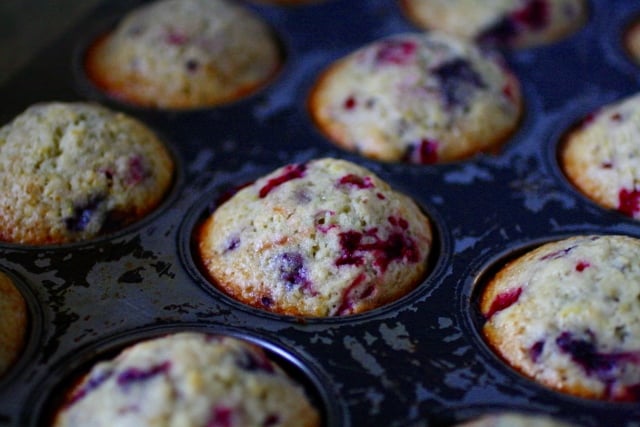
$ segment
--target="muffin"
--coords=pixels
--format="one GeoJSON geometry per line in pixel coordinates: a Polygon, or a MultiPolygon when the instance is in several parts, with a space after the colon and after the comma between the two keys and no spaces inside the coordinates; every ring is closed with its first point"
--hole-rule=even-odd
{"type": "Polygon", "coordinates": [[[15,363],[21,352],[25,341],[28,318],[26,304],[21,294],[18,290],[9,276],[0,271],[0,376],[6,373],[9,368],[15,363]]]}
{"type": "Polygon", "coordinates": [[[217,287],[235,299],[252,306],[279,314],[319,317],[361,313],[397,299],[411,290],[424,278],[433,241],[430,221],[410,198],[395,191],[386,183],[366,169],[344,160],[325,158],[304,163],[287,165],[261,178],[239,191],[215,210],[195,233],[198,255],[206,272],[217,287]]]}
{"type": "Polygon", "coordinates": [[[88,51],[85,64],[88,77],[101,89],[111,96],[139,106],[175,109],[186,109],[210,106],[233,101],[254,91],[273,77],[281,62],[281,53],[275,35],[262,19],[240,3],[226,0],[161,0],[138,8],[129,13],[114,30],[98,40],[88,51]]]}
{"type": "Polygon", "coordinates": [[[491,414],[485,415],[471,421],[469,421],[456,425],[459,427],[577,427],[576,425],[563,422],[544,415],[516,413],[505,412],[507,413],[491,414]]]}
{"type": "Polygon", "coordinates": [[[580,397],[613,401],[639,401],[640,395],[640,240],[622,235],[587,235],[571,237],[542,245],[509,263],[491,279],[481,296],[480,307],[486,321],[482,330],[487,341],[506,362],[528,377],[555,390],[580,397]]]}
{"type": "Polygon", "coordinates": [[[616,210],[635,219],[640,219],[640,189],[636,177],[640,176],[640,146],[636,143],[640,133],[640,93],[606,106],[591,114],[578,126],[567,134],[560,149],[560,164],[570,182],[587,197],[604,208],[616,210]]]}
{"type": "Polygon", "coordinates": [[[166,148],[151,130],[135,119],[93,104],[51,102],[31,106],[0,129],[0,184],[5,190],[0,198],[0,241],[27,244],[43,244],[64,243],[84,240],[113,231],[142,218],[156,207],[171,187],[174,167],[172,158],[166,148]]]}
{"type": "Polygon", "coordinates": [[[309,98],[309,111],[319,129],[332,141],[344,149],[357,152],[369,158],[383,161],[428,164],[463,159],[480,152],[495,151],[516,129],[522,113],[522,103],[519,83],[496,52],[482,51],[472,44],[441,33],[400,34],[376,41],[336,61],[324,71],[314,86],[309,98]]]}
{"type": "Polygon", "coordinates": [[[588,2],[584,0],[411,0],[399,0],[404,11],[411,21],[421,28],[442,31],[470,40],[510,48],[525,48],[553,43],[573,33],[582,27],[586,21],[588,13],[588,2]]]}
{"type": "Polygon", "coordinates": [[[320,425],[320,415],[305,395],[304,390],[265,354],[260,347],[232,337],[214,336],[191,332],[182,332],[134,344],[112,360],[100,362],[72,389],[67,400],[54,419],[53,427],[132,425],[130,426],[268,426],[315,427],[320,425]]]}

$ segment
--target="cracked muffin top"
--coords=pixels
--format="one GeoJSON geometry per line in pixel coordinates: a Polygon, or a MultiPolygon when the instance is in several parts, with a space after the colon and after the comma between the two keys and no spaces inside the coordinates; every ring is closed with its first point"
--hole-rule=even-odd
{"type": "Polygon", "coordinates": [[[142,218],[160,203],[172,184],[174,167],[172,158],[164,145],[150,129],[137,120],[94,104],[53,102],[33,105],[0,129],[0,183],[5,190],[0,198],[0,241],[29,244],[49,244],[81,241],[114,231],[142,218]]]}
{"type": "Polygon", "coordinates": [[[517,128],[522,112],[522,102],[519,82],[496,51],[483,50],[472,44],[442,33],[430,32],[401,34],[375,41],[334,62],[321,74],[309,97],[309,111],[319,129],[333,142],[344,149],[357,152],[366,157],[382,161],[427,164],[465,159],[478,153],[495,151],[517,128]]]}
{"type": "Polygon", "coordinates": [[[85,64],[88,76],[97,86],[111,96],[135,105],[165,109],[186,109],[206,107],[236,100],[253,92],[272,78],[279,67],[282,59],[279,45],[274,33],[258,15],[238,2],[223,0],[161,0],[137,8],[124,17],[113,31],[100,38],[88,51],[85,64]]]}
{"type": "Polygon", "coordinates": [[[639,401],[640,395],[640,239],[621,235],[587,235],[572,237],[542,245],[509,263],[491,279],[481,297],[481,311],[486,320],[483,331],[488,342],[506,362],[525,375],[555,390],[581,397],[615,401],[639,401]]]}
{"type": "Polygon", "coordinates": [[[428,258],[432,249],[433,239],[430,221],[410,198],[397,192],[367,169],[343,160],[326,158],[285,166],[243,188],[216,209],[206,220],[196,234],[199,256],[206,271],[216,286],[235,299],[263,310],[289,315],[316,317],[336,316],[360,313],[394,301],[414,289],[426,275],[428,258]]]}

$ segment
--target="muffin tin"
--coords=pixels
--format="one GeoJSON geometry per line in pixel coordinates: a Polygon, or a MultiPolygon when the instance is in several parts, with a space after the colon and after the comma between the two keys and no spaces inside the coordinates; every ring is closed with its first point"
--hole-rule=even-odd
{"type": "Polygon", "coordinates": [[[178,174],[172,193],[154,214],[120,232],[85,243],[40,247],[0,243],[0,267],[13,276],[27,301],[31,320],[27,343],[20,361],[0,380],[0,426],[44,426],[64,390],[89,365],[140,339],[179,330],[193,330],[230,334],[258,342],[303,383],[322,412],[325,426],[444,426],[485,413],[503,410],[543,412],[586,426],[610,425],[633,426],[640,417],[638,404],[600,402],[563,395],[530,381],[503,363],[482,340],[476,298],[484,279],[507,259],[542,242],[581,233],[619,233],[640,237],[640,224],[616,212],[603,210],[577,192],[565,179],[555,157],[564,132],[593,109],[638,91],[640,70],[627,56],[621,43],[625,28],[640,12],[640,6],[629,1],[592,0],[589,22],[578,33],[552,45],[505,53],[505,57],[522,83],[527,112],[519,129],[497,155],[481,155],[465,161],[435,165],[408,165],[376,162],[339,149],[323,137],[308,116],[306,98],[320,72],[334,60],[377,38],[401,32],[416,31],[394,0],[329,0],[289,7],[257,3],[246,3],[273,26],[285,49],[285,63],[278,76],[257,94],[224,106],[177,112],[136,108],[107,98],[83,76],[81,54],[95,36],[141,1],[110,0],[95,9],[1,86],[0,123],[5,123],[34,102],[91,100],[136,116],[156,130],[176,156],[178,174]],[[214,289],[201,272],[192,252],[192,232],[202,218],[226,192],[286,164],[327,156],[345,158],[370,169],[391,185],[413,197],[433,220],[438,241],[429,274],[416,290],[392,304],[361,315],[323,319],[298,319],[271,314],[242,305],[214,289]]]}

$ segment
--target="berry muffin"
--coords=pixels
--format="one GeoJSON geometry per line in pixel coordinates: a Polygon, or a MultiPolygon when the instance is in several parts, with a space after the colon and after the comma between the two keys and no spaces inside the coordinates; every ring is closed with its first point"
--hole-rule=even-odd
{"type": "Polygon", "coordinates": [[[97,364],[70,393],[68,399],[54,419],[54,427],[130,425],[134,426],[268,426],[315,427],[320,425],[320,416],[305,395],[303,388],[286,375],[283,370],[269,359],[264,351],[256,345],[231,337],[208,335],[190,332],[182,332],[141,342],[126,349],[114,359],[97,364]]]}
{"type": "Polygon", "coordinates": [[[604,208],[616,210],[632,218],[640,219],[640,186],[637,181],[640,176],[640,147],[637,143],[637,139],[640,134],[640,94],[606,106],[591,114],[565,137],[560,150],[560,163],[568,179],[576,188],[593,201],[604,208]]]}
{"type": "Polygon", "coordinates": [[[510,48],[524,48],[552,43],[573,33],[583,26],[586,21],[588,13],[588,0],[399,0],[404,11],[411,21],[421,28],[443,31],[470,40],[510,48]]]}
{"type": "Polygon", "coordinates": [[[487,341],[506,362],[527,376],[555,390],[580,397],[614,401],[639,401],[640,395],[640,240],[622,235],[576,236],[542,245],[509,263],[491,279],[481,297],[480,309],[486,320],[483,331],[487,341]]]}
{"type": "Polygon", "coordinates": [[[143,217],[158,205],[172,185],[174,165],[167,149],[151,130],[135,119],[93,104],[53,102],[33,105],[0,130],[0,184],[5,190],[0,198],[0,240],[13,243],[36,244],[64,243],[89,239],[98,235],[114,231],[143,217]]]}
{"type": "Polygon", "coordinates": [[[24,345],[28,320],[26,304],[21,294],[14,284],[10,277],[0,271],[0,376],[4,374],[17,359],[24,345]]]}
{"type": "Polygon", "coordinates": [[[346,161],[326,158],[283,167],[242,189],[215,210],[196,233],[199,255],[203,265],[214,283],[231,297],[255,307],[280,314],[319,317],[361,313],[395,300],[412,290],[424,277],[432,244],[431,223],[412,200],[396,191],[368,170],[346,161]]]}
{"type": "Polygon", "coordinates": [[[485,415],[471,421],[466,422],[456,425],[459,427],[577,427],[576,425],[567,423],[542,415],[515,413],[501,413],[495,414],[485,415]]]}
{"type": "Polygon", "coordinates": [[[134,10],[122,20],[115,30],[98,40],[88,51],[85,64],[88,77],[100,88],[113,97],[141,106],[175,109],[184,109],[210,106],[235,100],[252,92],[272,78],[281,63],[281,53],[274,33],[257,15],[239,3],[227,0],[160,0],[134,10]]]}
{"type": "Polygon", "coordinates": [[[318,127],[331,140],[343,148],[376,160],[425,164],[464,159],[479,152],[493,151],[512,134],[517,127],[523,109],[519,83],[496,52],[482,51],[474,45],[441,33],[419,34],[402,34],[376,41],[337,61],[324,72],[314,86],[309,99],[310,113],[318,127]]]}

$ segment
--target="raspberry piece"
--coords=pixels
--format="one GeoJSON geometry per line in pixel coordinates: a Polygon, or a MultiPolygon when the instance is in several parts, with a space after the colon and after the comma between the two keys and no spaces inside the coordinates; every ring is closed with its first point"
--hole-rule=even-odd
{"type": "Polygon", "coordinates": [[[343,105],[344,109],[349,110],[351,110],[355,108],[356,106],[356,101],[354,96],[350,96],[344,101],[343,105]]]}
{"type": "Polygon", "coordinates": [[[381,272],[384,273],[391,262],[405,260],[403,261],[414,263],[419,261],[419,251],[414,241],[404,233],[409,224],[402,218],[391,217],[390,222],[392,226],[389,234],[386,239],[382,239],[378,234],[378,228],[373,228],[360,232],[352,230],[340,233],[339,238],[342,253],[336,261],[336,266],[349,265],[361,266],[364,262],[364,256],[368,253],[373,255],[374,259],[373,265],[381,272]]]}
{"type": "Polygon", "coordinates": [[[511,17],[514,21],[532,29],[538,30],[543,28],[547,25],[549,18],[549,6],[545,0],[531,0],[522,8],[512,12],[511,17]]]}
{"type": "Polygon", "coordinates": [[[266,197],[273,189],[286,182],[291,180],[300,178],[305,175],[306,168],[306,164],[294,164],[292,165],[287,165],[284,169],[283,173],[279,176],[268,180],[266,184],[260,189],[259,193],[259,197],[262,198],[266,197]]]}
{"type": "Polygon", "coordinates": [[[280,423],[280,418],[278,415],[274,414],[269,414],[265,419],[262,424],[263,427],[269,427],[274,426],[280,423]]]}
{"type": "Polygon", "coordinates": [[[360,289],[360,285],[365,281],[366,275],[362,273],[343,291],[341,304],[337,311],[339,315],[351,314],[356,301],[360,299],[363,299],[372,294],[375,289],[374,285],[369,285],[364,289],[360,289]]]}
{"type": "Polygon", "coordinates": [[[409,146],[403,158],[403,161],[416,164],[435,164],[438,160],[438,156],[437,149],[439,144],[438,141],[430,139],[422,139],[419,143],[409,146]]]}
{"type": "Polygon", "coordinates": [[[488,311],[485,315],[487,319],[489,319],[494,316],[497,312],[501,311],[511,306],[517,302],[522,292],[522,287],[512,289],[508,290],[497,295],[495,299],[492,302],[490,307],[488,311]]]}
{"type": "Polygon", "coordinates": [[[636,212],[640,211],[640,191],[633,189],[634,190],[629,190],[622,188],[619,193],[619,202],[618,211],[632,218],[636,212]]]}
{"type": "Polygon", "coordinates": [[[590,263],[589,263],[585,261],[580,261],[576,266],[576,271],[581,272],[585,270],[587,268],[591,266],[590,263]]]}
{"type": "Polygon", "coordinates": [[[211,417],[207,423],[205,427],[233,427],[232,415],[233,417],[233,409],[226,406],[215,406],[211,411],[211,417]]]}
{"type": "Polygon", "coordinates": [[[146,167],[145,167],[143,158],[138,155],[134,155],[129,159],[128,164],[128,172],[125,181],[128,185],[135,185],[139,183],[148,177],[149,177],[150,173],[146,167]]]}
{"type": "Polygon", "coordinates": [[[355,187],[359,189],[364,189],[373,188],[374,186],[372,179],[368,176],[363,177],[353,174],[348,174],[339,179],[338,184],[344,186],[351,186],[355,187]]]}
{"type": "Polygon", "coordinates": [[[417,50],[417,46],[415,42],[408,40],[400,40],[388,39],[380,42],[378,48],[375,59],[377,64],[384,65],[402,65],[407,63],[414,59],[417,50]]]}
{"type": "Polygon", "coordinates": [[[634,402],[640,401],[640,384],[635,384],[633,385],[626,386],[621,394],[616,396],[616,399],[621,401],[634,402]]]}
{"type": "Polygon", "coordinates": [[[189,40],[188,36],[182,33],[173,31],[169,31],[171,32],[168,32],[165,38],[165,42],[170,45],[179,46],[186,44],[189,40]]]}

